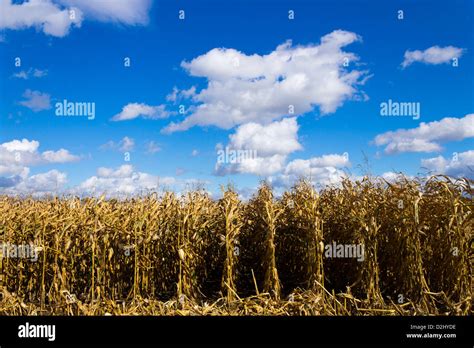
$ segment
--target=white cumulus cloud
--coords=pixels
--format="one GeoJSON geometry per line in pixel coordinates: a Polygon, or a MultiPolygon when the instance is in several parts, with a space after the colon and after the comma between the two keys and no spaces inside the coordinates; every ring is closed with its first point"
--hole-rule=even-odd
{"type": "Polygon", "coordinates": [[[79,161],[80,157],[72,154],[67,149],[62,149],[55,151],[48,150],[42,153],[38,151],[40,145],[39,142],[34,140],[30,141],[26,139],[22,139],[21,141],[15,140],[0,144],[0,162],[3,166],[7,167],[11,166],[13,168],[20,166],[35,166],[54,163],[62,163],[79,161]]]}
{"type": "Polygon", "coordinates": [[[148,23],[149,19],[149,12],[152,4],[152,0],[59,0],[58,2],[67,6],[80,8],[86,18],[90,18],[105,22],[117,22],[129,25],[144,25],[148,23]]]}
{"type": "Polygon", "coordinates": [[[67,183],[67,175],[64,173],[57,170],[52,170],[45,173],[41,173],[30,176],[17,176],[9,178],[0,177],[0,193],[10,195],[31,195],[35,197],[48,194],[54,195],[62,191],[67,183]]]}
{"type": "Polygon", "coordinates": [[[474,150],[469,150],[469,151],[458,153],[454,153],[452,157],[448,159],[442,156],[434,157],[435,158],[422,159],[421,163],[422,167],[426,168],[433,174],[443,174],[455,177],[463,177],[474,178],[474,150]]]}
{"type": "Polygon", "coordinates": [[[454,118],[448,117],[440,120],[427,123],[421,122],[418,127],[410,129],[401,129],[394,131],[390,131],[376,136],[374,140],[375,145],[380,146],[385,146],[385,153],[389,154],[393,154],[405,152],[437,152],[442,150],[440,142],[456,141],[460,141],[464,139],[474,137],[474,114],[469,114],[461,118],[454,118]]]}
{"type": "Polygon", "coordinates": [[[244,124],[237,128],[236,132],[229,136],[229,143],[225,148],[221,146],[217,149],[229,153],[232,151],[242,154],[234,163],[219,162],[219,156],[215,169],[216,174],[221,175],[236,173],[249,173],[264,176],[269,175],[282,170],[289,154],[302,149],[301,145],[298,141],[298,126],[296,118],[288,118],[280,121],[276,121],[267,125],[263,125],[256,123],[250,123],[244,124]]]}
{"type": "Polygon", "coordinates": [[[315,185],[332,185],[340,183],[341,179],[348,176],[343,169],[351,166],[348,153],[342,154],[330,154],[317,157],[313,157],[309,159],[296,159],[288,163],[282,173],[279,174],[270,178],[270,180],[276,187],[288,187],[292,185],[300,179],[310,180],[315,185]]]}
{"type": "Polygon", "coordinates": [[[34,175],[28,178],[14,188],[18,191],[26,193],[26,192],[39,193],[49,193],[57,191],[63,188],[67,181],[67,175],[64,173],[57,170],[52,170],[47,172],[34,175]]]}
{"type": "MultiPolygon", "coordinates": [[[[317,107],[322,114],[332,113],[347,100],[366,96],[357,88],[367,79],[367,72],[355,69],[355,64],[359,59],[354,53],[346,52],[342,48],[361,39],[357,34],[341,30],[337,30],[322,37],[319,45],[314,44],[295,46],[290,40],[280,45],[272,52],[266,55],[253,54],[248,55],[235,49],[216,48],[188,62],[182,62],[182,67],[192,76],[207,78],[207,87],[199,91],[187,92],[194,104],[188,117],[180,123],[171,123],[163,132],[183,131],[195,126],[215,126],[226,129],[250,122],[266,124],[287,116],[303,114],[312,111],[317,107]],[[347,67],[343,66],[347,63],[352,63],[347,67]]],[[[176,99],[178,93],[175,89],[169,100],[176,99]]]]}
{"type": "Polygon", "coordinates": [[[34,153],[39,147],[39,142],[34,140],[30,141],[26,139],[19,140],[15,140],[1,144],[0,149],[2,148],[10,152],[18,151],[23,152],[27,152],[34,153]]]}
{"type": "Polygon", "coordinates": [[[5,193],[10,193],[14,192],[21,193],[26,193],[34,190],[35,185],[38,185],[38,192],[43,192],[52,191],[48,189],[48,182],[52,182],[54,176],[59,186],[62,186],[66,180],[66,176],[57,171],[51,171],[46,173],[29,176],[31,166],[38,166],[50,164],[74,162],[80,160],[80,157],[72,154],[67,149],[62,149],[55,151],[50,150],[42,152],[38,151],[40,144],[38,141],[25,139],[19,140],[16,139],[11,141],[0,144],[0,192],[5,193]]]}
{"type": "Polygon", "coordinates": [[[152,191],[158,191],[163,189],[174,190],[183,190],[188,185],[192,186],[198,182],[192,179],[186,180],[179,180],[173,177],[155,175],[138,171],[131,165],[123,165],[115,169],[102,167],[97,170],[97,175],[89,178],[71,190],[71,192],[80,195],[88,195],[90,196],[105,195],[109,197],[128,197],[143,194],[152,191]]]}
{"type": "Polygon", "coordinates": [[[80,26],[82,21],[82,11],[75,7],[67,8],[63,8],[54,3],[50,0],[30,0],[19,4],[11,2],[13,0],[0,0],[0,29],[7,29],[18,30],[33,27],[44,32],[45,34],[58,37],[63,37],[68,34],[72,26],[80,26]],[[73,19],[70,15],[70,10],[74,11],[73,19]]]}
{"type": "Polygon", "coordinates": [[[65,163],[77,161],[79,160],[79,157],[71,154],[68,150],[62,149],[61,149],[57,151],[46,151],[41,154],[41,155],[45,162],[50,163],[65,163]]]}
{"type": "Polygon", "coordinates": [[[89,19],[104,22],[120,23],[127,25],[146,25],[149,21],[149,14],[152,4],[152,0],[26,0],[20,3],[13,3],[12,0],[0,0],[0,29],[20,30],[31,28],[35,28],[47,35],[58,37],[63,37],[67,35],[73,27],[80,27],[85,19],[89,19]]]}

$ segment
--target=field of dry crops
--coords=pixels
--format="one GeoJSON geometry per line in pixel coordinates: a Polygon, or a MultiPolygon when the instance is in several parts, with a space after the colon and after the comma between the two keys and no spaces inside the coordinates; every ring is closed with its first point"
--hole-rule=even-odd
{"type": "Polygon", "coordinates": [[[203,191],[190,192],[180,196],[170,193],[123,200],[99,198],[55,198],[43,199],[0,197],[0,242],[16,245],[33,245],[38,253],[37,262],[22,258],[1,257],[0,315],[117,315],[121,314],[160,315],[434,315],[472,315],[473,275],[473,226],[472,183],[466,180],[452,181],[441,176],[423,182],[401,178],[396,184],[368,177],[358,182],[344,181],[341,186],[316,191],[303,181],[277,199],[268,185],[262,184],[257,194],[249,202],[242,202],[232,188],[226,188],[221,199],[213,200],[203,191]],[[364,245],[364,262],[352,258],[331,258],[325,256],[325,246],[332,243],[364,245]]]}

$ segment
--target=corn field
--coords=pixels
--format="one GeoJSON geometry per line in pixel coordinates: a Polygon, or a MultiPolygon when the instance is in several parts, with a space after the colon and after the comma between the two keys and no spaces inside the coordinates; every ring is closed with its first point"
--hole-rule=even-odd
{"type": "Polygon", "coordinates": [[[269,184],[263,183],[250,201],[242,201],[233,187],[224,188],[221,199],[213,199],[204,191],[197,190],[180,195],[170,192],[126,199],[54,197],[40,199],[0,196],[0,241],[5,245],[31,245],[37,254],[35,261],[2,253],[0,257],[0,315],[427,315],[471,315],[473,306],[473,183],[466,179],[454,181],[445,177],[433,177],[425,181],[403,178],[391,183],[375,178],[367,177],[358,181],[345,180],[339,186],[329,186],[317,191],[304,179],[278,197],[269,184]],[[363,261],[353,257],[328,257],[328,246],[335,245],[363,245],[363,261]]]}

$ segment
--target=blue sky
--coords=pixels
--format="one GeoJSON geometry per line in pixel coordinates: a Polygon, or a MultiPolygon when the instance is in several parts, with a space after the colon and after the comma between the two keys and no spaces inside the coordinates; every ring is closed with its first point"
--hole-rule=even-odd
{"type": "Polygon", "coordinates": [[[342,174],[356,177],[364,173],[358,168],[367,156],[372,174],[392,178],[395,171],[413,175],[424,172],[473,177],[474,160],[473,77],[473,3],[469,1],[304,1],[300,0],[256,1],[153,1],[145,0],[119,1],[37,0],[33,2],[0,0],[4,18],[0,20],[0,80],[0,191],[13,194],[70,191],[77,193],[106,192],[133,193],[140,189],[153,188],[158,181],[178,190],[197,181],[204,182],[210,191],[217,192],[219,185],[232,182],[242,189],[253,189],[263,177],[282,187],[289,185],[299,176],[309,176],[318,185],[337,183],[342,174]],[[57,117],[55,104],[64,101],[95,103],[95,117],[57,117]],[[420,116],[382,116],[380,104],[389,100],[398,103],[413,103],[420,106],[420,116]],[[217,163],[217,151],[227,146],[232,150],[255,151],[258,157],[230,163],[217,163]],[[283,105],[292,105],[296,111],[290,115],[283,105]],[[125,57],[130,57],[130,67],[123,66],[125,57]],[[179,91],[177,98],[171,98],[174,87],[179,91]],[[187,110],[185,115],[179,113],[180,104],[187,110]],[[21,58],[21,66],[15,66],[16,57],[21,58]],[[344,67],[343,57],[349,57],[348,65],[344,67]],[[294,11],[294,19],[289,19],[289,11],[294,11]],[[292,43],[278,50],[289,39],[292,43]],[[71,9],[77,17],[70,19],[71,9]],[[182,9],[186,17],[178,18],[182,9]]]}

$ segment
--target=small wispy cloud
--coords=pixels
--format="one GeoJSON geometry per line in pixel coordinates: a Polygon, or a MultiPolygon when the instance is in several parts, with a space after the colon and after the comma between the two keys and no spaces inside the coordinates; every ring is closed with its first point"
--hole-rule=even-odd
{"type": "Polygon", "coordinates": [[[165,105],[151,106],[146,104],[140,103],[129,103],[123,107],[121,112],[113,116],[111,120],[114,121],[119,121],[132,120],[140,117],[147,119],[161,119],[166,118],[175,113],[167,111],[165,105]]]}
{"type": "Polygon", "coordinates": [[[134,139],[127,136],[126,136],[118,142],[115,142],[111,140],[104,144],[99,147],[100,150],[116,150],[122,152],[126,152],[131,151],[135,148],[135,143],[134,139]]]}
{"type": "Polygon", "coordinates": [[[423,51],[419,50],[415,50],[413,51],[407,50],[404,55],[404,60],[401,65],[403,69],[416,62],[434,65],[442,64],[451,62],[453,58],[460,58],[464,51],[462,48],[451,46],[442,47],[438,46],[433,46],[423,51]]]}
{"type": "Polygon", "coordinates": [[[153,154],[158,152],[161,151],[161,147],[155,142],[153,141],[149,141],[146,145],[146,152],[150,154],[153,154]]]}
{"type": "Polygon", "coordinates": [[[24,92],[23,96],[25,100],[19,102],[19,104],[28,108],[35,112],[40,112],[38,111],[46,110],[51,108],[51,99],[49,94],[38,91],[35,91],[28,89],[24,92]]]}
{"type": "Polygon", "coordinates": [[[36,78],[40,78],[46,76],[47,76],[48,72],[47,70],[36,69],[30,68],[30,69],[21,71],[12,75],[12,77],[27,80],[32,77],[36,78]]]}

